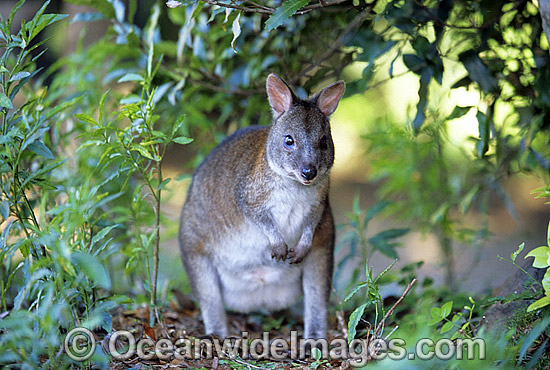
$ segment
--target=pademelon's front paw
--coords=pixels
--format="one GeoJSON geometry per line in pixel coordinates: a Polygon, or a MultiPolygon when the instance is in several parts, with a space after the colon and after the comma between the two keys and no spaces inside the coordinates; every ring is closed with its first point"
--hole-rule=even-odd
{"type": "Polygon", "coordinates": [[[271,245],[271,257],[277,261],[282,261],[286,259],[287,258],[288,248],[285,242],[281,241],[281,242],[274,244],[271,245]]]}
{"type": "Polygon", "coordinates": [[[308,246],[299,243],[298,245],[297,245],[293,248],[289,249],[287,256],[287,258],[290,262],[292,264],[297,264],[301,262],[304,258],[309,250],[308,246]]]}

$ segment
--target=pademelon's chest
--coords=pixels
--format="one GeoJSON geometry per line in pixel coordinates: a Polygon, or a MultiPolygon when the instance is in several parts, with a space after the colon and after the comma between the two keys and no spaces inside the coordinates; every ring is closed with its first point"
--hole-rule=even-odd
{"type": "Polygon", "coordinates": [[[311,216],[312,210],[319,202],[317,191],[312,187],[302,186],[286,189],[275,189],[268,200],[267,207],[280,231],[283,235],[288,245],[293,246],[298,242],[308,218],[311,216]]]}

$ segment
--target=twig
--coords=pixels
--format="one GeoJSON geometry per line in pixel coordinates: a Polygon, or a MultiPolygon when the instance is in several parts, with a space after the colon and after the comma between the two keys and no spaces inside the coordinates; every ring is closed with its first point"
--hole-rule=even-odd
{"type": "Polygon", "coordinates": [[[399,325],[397,325],[389,334],[385,336],[384,340],[387,340],[399,327],[399,325]]]}
{"type": "Polygon", "coordinates": [[[409,292],[413,286],[414,286],[418,279],[414,278],[408,286],[402,295],[394,304],[386,314],[384,318],[378,325],[375,331],[376,337],[380,337],[382,327],[387,319],[392,315],[395,309],[401,302],[409,292]]]}
{"type": "MultiPolygon", "coordinates": [[[[299,80],[312,70],[320,66],[340,49],[346,36],[355,28],[359,27],[370,13],[376,2],[374,2],[366,8],[361,11],[346,27],[328,49],[318,58],[316,62],[310,64],[301,71],[296,74],[290,81],[291,84],[297,84],[299,80]]],[[[187,81],[191,83],[213,91],[233,94],[245,96],[257,95],[265,92],[265,88],[262,87],[248,90],[240,89],[225,88],[220,84],[214,84],[204,81],[212,78],[206,78],[203,80],[186,77],[187,81]]],[[[199,0],[208,4],[222,7],[229,8],[251,13],[273,14],[276,9],[265,6],[254,0],[243,0],[254,7],[248,7],[231,3],[222,3],[217,0],[199,0]]],[[[296,12],[297,15],[302,15],[315,9],[324,8],[344,3],[349,0],[329,0],[309,5],[296,12]]],[[[169,70],[169,72],[181,77],[181,75],[175,71],[169,70]]],[[[166,69],[162,65],[160,69],[166,69]]]]}
{"type": "Polygon", "coordinates": [[[262,8],[258,8],[246,7],[238,5],[223,3],[219,2],[215,0],[200,0],[208,4],[228,8],[240,10],[244,12],[251,13],[255,13],[272,14],[276,10],[272,8],[266,9],[262,8]]]}
{"type": "MultiPolygon", "coordinates": [[[[277,10],[274,8],[263,5],[251,0],[245,0],[247,3],[253,5],[249,7],[235,4],[236,3],[223,3],[219,1],[215,0],[200,0],[208,4],[228,8],[234,9],[249,13],[259,13],[271,15],[277,10]]],[[[335,0],[331,1],[320,1],[319,3],[308,5],[304,7],[296,12],[297,15],[303,15],[308,13],[313,10],[327,7],[340,4],[345,2],[349,0],[335,0]]]]}
{"type": "Polygon", "coordinates": [[[344,338],[348,338],[348,330],[347,326],[345,322],[344,315],[343,304],[334,286],[335,285],[332,285],[332,289],[337,300],[339,305],[339,309],[336,311],[336,315],[339,328],[342,333],[344,338]]]}
{"type": "Polygon", "coordinates": [[[334,1],[320,1],[319,3],[306,6],[300,10],[295,13],[298,15],[303,15],[308,13],[313,10],[321,8],[325,8],[333,5],[337,5],[345,2],[349,0],[336,0],[334,1]]]}
{"type": "Polygon", "coordinates": [[[247,2],[257,7],[258,8],[259,8],[272,11],[273,9],[273,8],[262,5],[255,2],[251,0],[244,0],[247,2]]]}
{"type": "Polygon", "coordinates": [[[342,45],[344,39],[350,31],[359,26],[360,26],[373,9],[371,5],[360,12],[349,24],[342,32],[330,48],[315,62],[311,64],[302,70],[292,81],[294,85],[300,78],[304,76],[310,71],[315,68],[319,66],[337,52],[342,45]]]}
{"type": "Polygon", "coordinates": [[[228,353],[224,352],[222,352],[222,353],[233,361],[245,366],[247,366],[249,369],[252,368],[264,370],[268,368],[256,366],[249,363],[244,360],[242,360],[238,357],[231,358],[228,353]]]}
{"type": "Polygon", "coordinates": [[[303,8],[305,10],[309,10],[336,5],[340,4],[349,0],[335,0],[333,1],[320,1],[319,3],[308,5],[303,8]]]}

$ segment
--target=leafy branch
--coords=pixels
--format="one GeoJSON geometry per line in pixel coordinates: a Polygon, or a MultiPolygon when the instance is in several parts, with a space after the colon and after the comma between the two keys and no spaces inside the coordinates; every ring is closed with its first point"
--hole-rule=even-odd
{"type": "Polygon", "coordinates": [[[260,4],[251,0],[243,0],[251,6],[248,6],[239,5],[236,1],[232,0],[229,2],[214,0],[201,0],[180,2],[180,1],[169,0],[165,4],[171,8],[188,5],[197,1],[201,1],[207,4],[224,8],[239,10],[248,13],[259,13],[272,15],[279,9],[288,9],[301,2],[306,4],[298,8],[298,10],[291,14],[303,15],[316,9],[324,8],[344,3],[350,0],[336,0],[320,1],[315,4],[307,5],[312,0],[292,0],[284,1],[281,7],[275,8],[260,4]]]}

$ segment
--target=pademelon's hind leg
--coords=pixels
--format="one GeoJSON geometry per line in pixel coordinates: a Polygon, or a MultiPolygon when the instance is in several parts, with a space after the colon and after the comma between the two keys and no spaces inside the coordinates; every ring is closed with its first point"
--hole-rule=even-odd
{"type": "MultiPolygon", "coordinates": [[[[182,245],[182,259],[194,294],[199,303],[204,324],[205,330],[205,334],[215,334],[223,338],[227,337],[228,332],[227,327],[227,322],[224,305],[224,302],[219,279],[217,272],[212,263],[206,254],[198,253],[184,250],[182,245]]],[[[180,241],[183,243],[189,241],[180,241]]]]}
{"type": "Polygon", "coordinates": [[[304,260],[302,283],[304,294],[304,338],[326,338],[327,326],[327,307],[332,284],[333,260],[334,238],[334,226],[332,214],[328,205],[315,232],[311,249],[304,260]]]}

